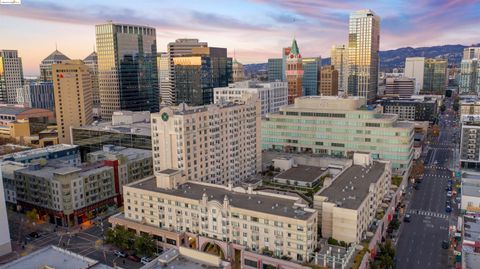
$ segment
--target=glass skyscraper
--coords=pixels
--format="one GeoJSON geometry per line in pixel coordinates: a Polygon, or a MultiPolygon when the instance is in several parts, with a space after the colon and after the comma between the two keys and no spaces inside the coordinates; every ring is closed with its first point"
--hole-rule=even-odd
{"type": "Polygon", "coordinates": [[[368,102],[372,102],[376,97],[378,85],[379,50],[380,28],[380,18],[372,11],[367,9],[354,12],[350,15],[349,25],[348,48],[348,63],[349,69],[348,76],[348,91],[349,95],[362,97],[366,98],[368,102]]]}
{"type": "Polygon", "coordinates": [[[308,58],[302,58],[302,63],[304,72],[302,82],[302,94],[305,96],[318,95],[319,87],[319,80],[321,65],[321,57],[312,57],[308,58]]]}
{"type": "Polygon", "coordinates": [[[157,66],[156,35],[155,28],[143,26],[115,24],[111,22],[105,24],[96,25],[96,41],[98,53],[99,88],[101,108],[101,114],[103,118],[109,119],[114,111],[122,110],[159,112],[159,90],[157,66]]]}
{"type": "Polygon", "coordinates": [[[267,71],[268,81],[271,82],[279,81],[283,81],[283,59],[281,58],[272,58],[268,59],[267,67],[267,71]]]}
{"type": "Polygon", "coordinates": [[[448,80],[447,71],[447,60],[439,59],[425,59],[424,70],[424,76],[422,92],[420,93],[427,94],[438,94],[443,95],[447,87],[448,80]]]}

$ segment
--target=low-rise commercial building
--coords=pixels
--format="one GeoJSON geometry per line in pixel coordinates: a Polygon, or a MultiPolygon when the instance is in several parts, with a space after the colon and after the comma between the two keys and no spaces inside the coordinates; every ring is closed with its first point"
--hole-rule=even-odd
{"type": "Polygon", "coordinates": [[[404,98],[408,98],[415,94],[415,79],[413,78],[399,77],[388,77],[386,78],[385,87],[385,94],[388,95],[393,95],[404,98]]]}
{"type": "Polygon", "coordinates": [[[384,98],[376,102],[383,107],[383,113],[393,114],[397,114],[399,120],[416,121],[426,121],[433,122],[437,119],[438,111],[438,106],[437,100],[431,98],[425,97],[421,99],[417,98],[400,99],[384,98]]]}
{"type": "Polygon", "coordinates": [[[293,167],[275,176],[273,180],[276,184],[280,184],[290,186],[312,188],[318,186],[321,182],[321,178],[326,176],[328,174],[328,170],[324,168],[316,166],[300,165],[294,165],[293,167]]]}
{"type": "Polygon", "coordinates": [[[461,209],[465,212],[474,213],[480,213],[480,173],[472,171],[465,171],[462,173],[461,192],[461,209]]]}
{"type": "Polygon", "coordinates": [[[480,252],[479,248],[480,244],[480,216],[472,214],[468,214],[463,216],[463,227],[461,236],[462,238],[461,257],[462,255],[462,268],[471,269],[477,268],[480,263],[480,252]]]}
{"type": "Polygon", "coordinates": [[[353,165],[337,176],[330,182],[326,182],[321,190],[314,195],[314,208],[318,210],[319,218],[321,225],[322,237],[327,238],[331,237],[337,240],[349,243],[359,243],[366,237],[366,233],[371,223],[374,219],[377,210],[390,189],[391,181],[391,166],[390,162],[373,161],[368,153],[364,154],[355,153],[353,165]]]}
{"type": "Polygon", "coordinates": [[[72,143],[79,146],[80,148],[82,160],[86,160],[87,153],[102,150],[104,145],[110,145],[149,150],[152,150],[151,135],[150,112],[144,112],[117,111],[118,112],[113,112],[112,121],[104,122],[94,122],[94,124],[86,126],[72,128],[72,143]]]}
{"type": "Polygon", "coordinates": [[[50,146],[43,148],[26,150],[1,156],[1,161],[11,161],[23,163],[27,164],[40,159],[60,161],[73,166],[77,165],[81,163],[80,158],[80,154],[79,147],[75,145],[60,144],[56,145],[50,146]]]}
{"type": "Polygon", "coordinates": [[[264,117],[269,113],[274,113],[279,111],[280,107],[284,106],[288,104],[288,87],[287,82],[283,82],[279,81],[266,83],[260,83],[256,81],[244,81],[231,84],[227,87],[219,88],[214,88],[214,103],[227,102],[240,102],[247,99],[251,96],[255,95],[259,100],[261,104],[261,116],[264,117]]]}
{"type": "Polygon", "coordinates": [[[462,114],[461,119],[461,126],[460,149],[460,160],[462,168],[470,168],[474,169],[480,167],[480,115],[476,114],[462,114]]]}
{"type": "Polygon", "coordinates": [[[70,269],[74,268],[77,269],[113,269],[113,268],[98,261],[87,257],[53,245],[50,245],[29,254],[18,259],[1,266],[2,269],[16,269],[20,268],[29,269],[35,268],[48,269],[70,269]]]}
{"type": "Polygon", "coordinates": [[[340,157],[352,157],[355,151],[369,152],[373,159],[390,160],[396,174],[405,174],[410,170],[413,157],[413,123],[398,121],[398,115],[382,113],[381,107],[374,108],[366,105],[364,98],[356,97],[341,98],[335,97],[307,96],[296,99],[293,105],[282,107],[278,113],[269,114],[262,122],[262,149],[291,152],[300,152],[335,156],[340,157]]]}
{"type": "Polygon", "coordinates": [[[230,260],[234,260],[241,256],[242,250],[246,250],[261,253],[268,250],[275,257],[285,256],[299,262],[307,261],[317,246],[317,214],[316,210],[308,208],[305,202],[297,197],[244,189],[240,187],[222,186],[198,182],[187,182],[185,177],[180,170],[166,169],[152,177],[124,186],[125,210],[124,214],[115,215],[108,220],[114,225],[122,225],[130,229],[151,234],[161,245],[178,247],[183,246],[203,251],[211,244],[218,246],[220,256],[230,260]]]}

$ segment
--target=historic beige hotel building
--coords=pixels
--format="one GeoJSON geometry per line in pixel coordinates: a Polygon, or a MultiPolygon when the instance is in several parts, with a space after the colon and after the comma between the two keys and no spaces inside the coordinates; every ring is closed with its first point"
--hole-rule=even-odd
{"type": "Polygon", "coordinates": [[[152,114],[152,145],[154,165],[154,171],[158,172],[165,169],[178,169],[184,172],[188,180],[198,181],[226,185],[230,183],[237,183],[259,172],[261,168],[261,157],[260,138],[257,134],[260,129],[260,103],[254,98],[249,98],[237,103],[220,103],[212,105],[192,107],[182,104],[177,107],[163,107],[159,113],[152,114]]]}

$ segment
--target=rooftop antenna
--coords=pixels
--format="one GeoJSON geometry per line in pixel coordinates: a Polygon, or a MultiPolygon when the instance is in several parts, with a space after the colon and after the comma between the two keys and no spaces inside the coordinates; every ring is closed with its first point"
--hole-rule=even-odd
{"type": "Polygon", "coordinates": [[[55,50],[57,51],[58,50],[57,43],[56,41],[55,43],[55,50]]]}

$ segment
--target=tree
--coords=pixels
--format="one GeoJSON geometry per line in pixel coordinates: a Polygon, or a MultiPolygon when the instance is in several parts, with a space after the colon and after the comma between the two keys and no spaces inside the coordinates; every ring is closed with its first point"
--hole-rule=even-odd
{"type": "Polygon", "coordinates": [[[391,241],[392,240],[388,240],[383,244],[378,244],[378,252],[379,254],[375,257],[375,261],[372,263],[371,268],[374,269],[394,269],[395,267],[395,249],[391,241]]]}
{"type": "Polygon", "coordinates": [[[122,250],[129,250],[132,248],[131,243],[131,241],[133,241],[135,236],[134,233],[124,228],[123,226],[117,225],[112,229],[108,229],[105,234],[106,238],[106,242],[112,244],[122,250]]]}
{"type": "Polygon", "coordinates": [[[156,243],[150,235],[141,233],[141,235],[136,237],[134,243],[134,248],[137,254],[139,254],[148,257],[152,256],[155,251],[156,247],[156,243]]]}
{"type": "Polygon", "coordinates": [[[30,211],[27,211],[26,214],[27,218],[31,220],[32,221],[36,221],[38,218],[38,213],[36,209],[35,208],[30,211]]]}
{"type": "Polygon", "coordinates": [[[442,113],[445,112],[446,108],[445,104],[443,104],[440,106],[440,110],[442,113]]]}
{"type": "Polygon", "coordinates": [[[421,161],[417,161],[419,162],[416,162],[412,169],[411,176],[413,178],[417,178],[421,176],[424,172],[425,168],[424,163],[421,161]]]}

